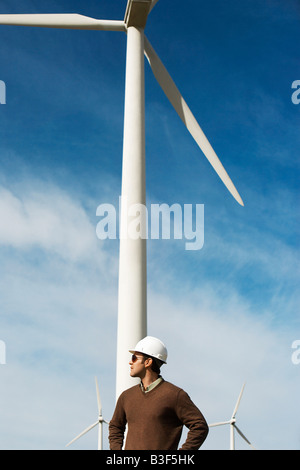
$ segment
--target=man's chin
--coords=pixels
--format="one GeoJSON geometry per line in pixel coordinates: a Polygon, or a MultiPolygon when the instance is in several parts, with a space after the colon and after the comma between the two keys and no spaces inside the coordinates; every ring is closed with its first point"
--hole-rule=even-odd
{"type": "Polygon", "coordinates": [[[139,375],[134,373],[134,372],[131,371],[130,373],[130,377],[133,378],[139,378],[139,375]]]}

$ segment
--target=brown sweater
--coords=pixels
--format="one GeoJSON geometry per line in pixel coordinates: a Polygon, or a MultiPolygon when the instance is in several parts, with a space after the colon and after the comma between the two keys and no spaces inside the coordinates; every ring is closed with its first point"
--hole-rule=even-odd
{"type": "Polygon", "coordinates": [[[147,394],[142,392],[140,385],[132,387],[121,394],[118,400],[113,417],[109,425],[110,450],[122,450],[124,435],[126,425],[128,422],[128,431],[124,450],[177,450],[184,424],[189,430],[186,441],[180,450],[198,450],[208,435],[208,426],[202,414],[183,390],[165,381],[163,381],[147,394]]]}

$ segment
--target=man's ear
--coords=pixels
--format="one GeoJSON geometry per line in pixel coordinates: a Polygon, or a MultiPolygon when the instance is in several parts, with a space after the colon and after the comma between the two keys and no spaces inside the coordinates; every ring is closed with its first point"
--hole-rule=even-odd
{"type": "Polygon", "coordinates": [[[153,362],[153,359],[150,357],[149,357],[145,359],[144,363],[146,368],[151,367],[153,362]]]}

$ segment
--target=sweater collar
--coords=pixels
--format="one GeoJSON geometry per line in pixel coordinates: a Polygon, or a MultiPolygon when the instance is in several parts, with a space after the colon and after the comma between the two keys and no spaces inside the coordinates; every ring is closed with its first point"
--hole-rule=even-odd
{"type": "Polygon", "coordinates": [[[141,382],[140,387],[141,385],[141,390],[145,393],[147,393],[151,391],[152,390],[163,381],[163,379],[160,375],[157,380],[156,380],[147,387],[145,389],[141,380],[141,382]]]}

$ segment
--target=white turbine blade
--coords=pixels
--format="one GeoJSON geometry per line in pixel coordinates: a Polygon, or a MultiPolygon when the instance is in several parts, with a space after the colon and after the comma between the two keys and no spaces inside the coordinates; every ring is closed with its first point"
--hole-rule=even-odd
{"type": "Polygon", "coordinates": [[[224,421],[226,422],[221,422],[209,424],[209,427],[214,427],[218,426],[227,425],[231,423],[230,421],[224,421]]]}
{"type": "Polygon", "coordinates": [[[99,388],[98,384],[97,377],[95,377],[96,387],[97,398],[98,408],[99,416],[102,416],[102,405],[100,395],[99,388]]]}
{"type": "Polygon", "coordinates": [[[0,15],[0,25],[11,25],[43,27],[55,28],[78,29],[96,30],[119,31],[127,31],[123,21],[98,20],[78,14],[13,14],[3,15],[0,15]]]}
{"type": "Polygon", "coordinates": [[[237,431],[244,440],[248,443],[251,448],[255,450],[254,446],[251,443],[245,436],[241,431],[236,425],[235,423],[234,426],[237,431]]]}
{"type": "Polygon", "coordinates": [[[87,428],[71,441],[65,446],[67,447],[69,446],[81,437],[87,433],[92,429],[99,424],[99,421],[97,421],[97,422],[87,428]]]}
{"type": "Polygon", "coordinates": [[[152,0],[152,3],[150,9],[150,13],[151,11],[154,7],[158,1],[159,0],[152,0]]]}
{"type": "Polygon", "coordinates": [[[244,205],[242,200],[236,189],[223,166],[210,144],[196,120],[183,98],[173,80],[146,37],[145,38],[145,53],[155,77],[169,100],[187,128],[201,149],[204,154],[211,164],[227,188],[240,205],[244,205]]]}
{"type": "Polygon", "coordinates": [[[243,385],[240,393],[236,404],[233,412],[231,420],[232,419],[234,419],[238,410],[242,396],[245,386],[245,382],[243,385]]]}

